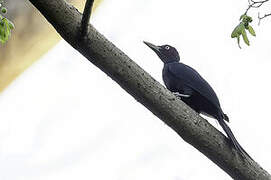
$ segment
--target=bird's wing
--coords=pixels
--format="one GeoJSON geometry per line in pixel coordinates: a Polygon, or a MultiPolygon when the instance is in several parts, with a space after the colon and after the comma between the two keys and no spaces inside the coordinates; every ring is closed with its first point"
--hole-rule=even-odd
{"type": "Polygon", "coordinates": [[[220,107],[220,104],[216,94],[212,88],[205,79],[203,79],[197,71],[190,67],[182,63],[171,63],[168,69],[171,74],[178,79],[180,79],[184,84],[200,94],[208,100],[217,107],[221,108],[220,107]]]}

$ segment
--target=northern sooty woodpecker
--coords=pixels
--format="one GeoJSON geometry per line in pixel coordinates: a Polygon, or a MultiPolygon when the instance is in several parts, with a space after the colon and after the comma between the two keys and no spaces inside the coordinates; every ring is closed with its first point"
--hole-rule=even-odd
{"type": "Polygon", "coordinates": [[[163,61],[164,65],[162,73],[163,80],[167,88],[194,110],[199,113],[205,114],[217,119],[220,125],[223,129],[234,147],[238,151],[243,155],[245,154],[250,157],[237,141],[228,125],[227,125],[225,121],[229,122],[229,119],[227,115],[222,112],[218,98],[216,94],[212,88],[205,79],[203,79],[197,71],[190,67],[184,64],[179,62],[180,60],[179,54],[177,50],[173,47],[169,45],[156,46],[148,42],[143,42],[155,52],[162,61],[163,61]]]}

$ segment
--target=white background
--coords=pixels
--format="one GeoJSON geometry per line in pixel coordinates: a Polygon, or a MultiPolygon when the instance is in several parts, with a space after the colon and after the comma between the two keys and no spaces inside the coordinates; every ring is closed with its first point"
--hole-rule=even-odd
{"type": "MultiPolygon", "coordinates": [[[[27,70],[0,95],[0,180],[48,180],[72,180],[76,179],[127,180],[159,179],[164,180],[194,180],[199,179],[218,180],[227,180],[231,178],[195,149],[185,142],[168,127],[136,101],[107,76],[84,58],[63,41],[27,70]]],[[[267,170],[271,173],[271,163],[270,118],[269,114],[270,108],[271,93],[270,79],[271,74],[270,45],[270,19],[263,20],[261,26],[257,26],[257,10],[254,15],[255,19],[252,25],[255,29],[257,38],[249,36],[251,46],[247,46],[241,41],[242,50],[238,48],[236,40],[230,38],[231,31],[238,23],[238,19],[247,6],[247,1],[237,2],[235,0],[219,1],[140,0],[136,1],[128,0],[105,0],[92,17],[91,22],[97,29],[113,42],[156,79],[162,83],[161,73],[162,63],[152,51],[141,42],[145,40],[160,45],[167,43],[174,46],[179,50],[181,61],[195,68],[214,88],[220,100],[223,109],[230,117],[230,126],[239,141],[249,154],[267,170]]],[[[210,122],[216,127],[221,130],[212,118],[210,122]]]]}

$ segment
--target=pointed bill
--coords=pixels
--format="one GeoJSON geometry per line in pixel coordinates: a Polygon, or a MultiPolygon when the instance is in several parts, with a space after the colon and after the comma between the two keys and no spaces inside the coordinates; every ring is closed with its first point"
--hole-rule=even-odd
{"type": "Polygon", "coordinates": [[[150,48],[157,53],[158,52],[160,51],[160,47],[148,42],[144,41],[143,40],[144,44],[145,44],[150,48]]]}

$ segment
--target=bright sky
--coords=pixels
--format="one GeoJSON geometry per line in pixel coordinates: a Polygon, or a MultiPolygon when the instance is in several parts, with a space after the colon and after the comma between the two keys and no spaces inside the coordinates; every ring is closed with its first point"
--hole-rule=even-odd
{"type": "MultiPolygon", "coordinates": [[[[195,149],[185,142],[168,127],[136,101],[108,77],[63,41],[26,71],[0,95],[0,179],[6,180],[43,179],[57,180],[61,179],[70,180],[78,179],[125,180],[153,179],[162,180],[194,180],[199,179],[218,180],[227,180],[231,178],[195,149]]],[[[141,42],[145,40],[160,45],[165,43],[175,46],[179,51],[182,62],[195,68],[214,88],[219,98],[223,109],[230,117],[230,126],[239,141],[249,154],[267,170],[271,173],[271,160],[269,156],[271,149],[270,133],[269,101],[271,100],[270,71],[271,64],[270,55],[270,19],[262,21],[261,26],[257,26],[257,21],[253,22],[257,36],[256,38],[249,36],[252,45],[248,47],[241,41],[242,50],[238,48],[236,41],[230,38],[231,31],[238,23],[239,17],[247,6],[247,1],[238,2],[234,0],[220,1],[187,1],[171,0],[167,1],[157,0],[113,0],[105,0],[98,9],[91,20],[95,27],[155,78],[162,83],[161,73],[162,64],[155,54],[141,42]]],[[[216,127],[221,130],[212,118],[210,122],[216,127]]]]}

